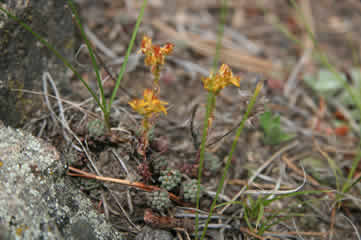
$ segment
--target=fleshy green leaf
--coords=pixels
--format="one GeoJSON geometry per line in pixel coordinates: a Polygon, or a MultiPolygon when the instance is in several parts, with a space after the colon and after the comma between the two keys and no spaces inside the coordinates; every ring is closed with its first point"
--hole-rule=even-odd
{"type": "Polygon", "coordinates": [[[286,133],[282,130],[280,120],[280,116],[275,115],[274,117],[270,111],[265,111],[260,117],[260,125],[263,130],[264,134],[264,143],[267,144],[272,145],[276,145],[289,140],[293,138],[294,136],[286,133]]]}
{"type": "MultiPolygon", "coordinates": [[[[321,69],[316,76],[312,74],[308,74],[304,76],[304,82],[308,85],[314,90],[320,93],[329,94],[327,93],[332,93],[339,89],[343,88],[343,84],[335,75],[335,74],[326,69],[321,69]]],[[[346,81],[344,74],[341,74],[343,80],[346,81]]]]}

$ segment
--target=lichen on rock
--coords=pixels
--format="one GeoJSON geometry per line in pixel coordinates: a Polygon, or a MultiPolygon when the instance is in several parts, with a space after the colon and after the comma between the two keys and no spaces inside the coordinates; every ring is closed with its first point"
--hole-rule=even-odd
{"type": "Polygon", "coordinates": [[[87,239],[119,239],[122,235],[115,231],[105,220],[102,215],[97,214],[89,199],[85,196],[79,190],[65,174],[64,165],[56,149],[52,146],[26,132],[10,128],[0,124],[0,157],[2,164],[0,168],[0,229],[2,229],[2,236],[9,236],[8,239],[83,239],[76,237],[80,233],[87,233],[87,239]]]}

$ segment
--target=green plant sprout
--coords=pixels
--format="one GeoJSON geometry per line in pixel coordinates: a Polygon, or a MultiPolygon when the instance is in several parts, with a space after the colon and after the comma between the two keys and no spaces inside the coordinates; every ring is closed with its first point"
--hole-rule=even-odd
{"type": "Polygon", "coordinates": [[[293,138],[294,136],[286,133],[282,130],[280,120],[280,116],[274,115],[269,111],[266,111],[260,115],[260,125],[263,130],[264,136],[264,143],[266,144],[273,145],[277,145],[285,141],[287,141],[293,138]]]}
{"type": "Polygon", "coordinates": [[[105,125],[109,132],[111,127],[110,121],[110,117],[111,107],[116,95],[125,71],[129,56],[132,50],[138,30],[144,14],[144,11],[147,5],[147,0],[144,0],[135,25],[130,42],[129,43],[123,64],[119,73],[116,83],[109,101],[106,101],[100,76],[99,71],[99,67],[97,62],[95,58],[94,52],[87,37],[85,33],[78,14],[72,0],[66,0],[74,16],[82,37],[87,46],[89,53],[91,57],[93,68],[96,74],[98,89],[99,87],[100,96],[98,97],[94,90],[93,91],[90,87],[82,77],[70,63],[66,58],[65,58],[43,37],[31,29],[31,27],[12,14],[4,8],[0,7],[0,10],[4,13],[9,17],[13,19],[17,22],[28,31],[36,38],[45,46],[57,57],[63,62],[65,66],[69,68],[74,74],[82,83],[86,88],[89,92],[94,100],[100,108],[102,112],[105,125]]]}
{"type": "Polygon", "coordinates": [[[159,211],[163,211],[169,208],[171,205],[172,204],[167,192],[159,190],[160,191],[155,191],[147,195],[148,200],[148,204],[151,208],[159,211]]]}
{"type": "MultiPolygon", "coordinates": [[[[192,203],[195,203],[197,199],[197,194],[198,188],[197,181],[196,179],[192,179],[187,181],[182,184],[183,194],[183,196],[184,200],[188,201],[192,203]]],[[[201,196],[203,192],[203,187],[201,185],[201,196]]]]}
{"type": "Polygon", "coordinates": [[[281,222],[292,217],[299,216],[303,216],[303,214],[299,214],[295,213],[291,214],[282,214],[287,210],[272,210],[269,214],[265,214],[265,209],[269,207],[271,203],[275,201],[280,199],[311,194],[318,194],[323,193],[329,191],[321,190],[312,190],[310,191],[300,191],[276,196],[272,198],[268,194],[263,196],[259,196],[255,199],[249,196],[248,196],[242,201],[231,201],[223,203],[216,205],[216,208],[231,204],[239,204],[243,206],[244,212],[243,217],[249,228],[252,232],[256,233],[261,236],[270,228],[275,225],[281,222]]]}
{"type": "Polygon", "coordinates": [[[249,228],[254,232],[262,236],[269,228],[278,223],[282,221],[295,215],[289,216],[291,215],[283,216],[281,215],[286,209],[279,211],[272,211],[270,215],[265,215],[265,210],[272,202],[267,200],[269,196],[258,197],[255,201],[252,197],[248,196],[242,204],[244,211],[244,218],[249,228]]]}
{"type": "Polygon", "coordinates": [[[168,169],[161,171],[161,175],[158,180],[161,182],[161,188],[163,188],[169,191],[177,187],[181,182],[182,175],[181,174],[179,170],[175,169],[168,169]]]}

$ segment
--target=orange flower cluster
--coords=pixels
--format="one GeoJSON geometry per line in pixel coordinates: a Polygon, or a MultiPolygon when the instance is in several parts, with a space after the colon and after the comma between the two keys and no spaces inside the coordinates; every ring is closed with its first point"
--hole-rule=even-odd
{"type": "Polygon", "coordinates": [[[212,92],[216,95],[225,87],[231,84],[232,84],[238,87],[240,86],[240,77],[234,77],[233,74],[228,65],[224,64],[223,63],[219,70],[214,76],[214,74],[210,74],[210,76],[206,78],[202,78],[202,83],[203,81],[204,88],[211,92],[212,92]]]}
{"type": "Polygon", "coordinates": [[[164,64],[165,58],[165,56],[169,55],[173,50],[174,45],[170,43],[165,44],[162,48],[158,45],[152,45],[152,39],[146,36],[144,36],[141,44],[141,48],[140,51],[146,56],[145,59],[145,63],[147,66],[151,66],[151,72],[156,75],[159,71],[159,67],[164,64]]]}
{"type": "Polygon", "coordinates": [[[167,113],[165,106],[165,105],[169,104],[167,102],[159,100],[153,90],[149,89],[145,89],[143,95],[143,99],[135,99],[129,102],[129,105],[137,112],[142,115],[146,118],[151,118],[154,114],[162,112],[166,115],[167,113]]]}

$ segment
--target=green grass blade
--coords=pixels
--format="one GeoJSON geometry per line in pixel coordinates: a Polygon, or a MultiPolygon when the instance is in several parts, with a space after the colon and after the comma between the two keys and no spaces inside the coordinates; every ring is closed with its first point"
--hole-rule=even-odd
{"type": "MultiPolygon", "coordinates": [[[[81,34],[82,38],[86,45],[88,49],[91,59],[94,71],[95,71],[98,85],[100,92],[100,96],[102,100],[101,103],[103,105],[103,109],[107,110],[107,104],[105,100],[104,92],[102,84],[102,82],[99,71],[99,67],[96,60],[93,50],[87,37],[84,31],[84,27],[83,27],[76,9],[72,1],[73,0],[67,0],[69,6],[75,18],[77,26],[81,34]]],[[[104,111],[104,115],[106,114],[104,111]]]]}
{"type": "MultiPolygon", "coordinates": [[[[203,130],[200,148],[199,164],[198,169],[197,187],[196,204],[196,208],[199,209],[200,205],[200,189],[204,163],[205,149],[206,142],[208,133],[208,128],[209,128],[208,124],[208,120],[211,114],[213,102],[215,101],[215,97],[213,93],[209,91],[207,98],[207,103],[206,114],[203,125],[203,130]]],[[[196,240],[198,239],[198,232],[199,218],[199,214],[197,211],[195,222],[196,226],[195,231],[196,236],[196,240]]]]}
{"type": "MultiPolygon", "coordinates": [[[[283,198],[296,196],[300,195],[317,194],[323,193],[332,192],[332,190],[311,190],[307,191],[302,191],[290,193],[285,194],[277,196],[271,199],[269,199],[263,200],[263,205],[267,206],[272,202],[276,200],[279,200],[283,198]]],[[[230,201],[222,203],[216,205],[215,208],[224,207],[222,206],[233,204],[243,204],[243,202],[239,201],[230,201]]]]}
{"type": "Polygon", "coordinates": [[[284,25],[279,22],[278,22],[275,24],[276,26],[279,30],[281,32],[287,37],[292,40],[295,44],[302,46],[303,46],[303,43],[294,35],[296,34],[291,33],[284,25]]]}
{"type": "MultiPolygon", "coordinates": [[[[358,153],[355,158],[352,164],[352,167],[348,175],[347,180],[342,189],[342,193],[347,193],[351,188],[353,186],[359,182],[361,178],[361,175],[359,178],[352,182],[352,179],[358,166],[359,162],[361,158],[361,152],[359,149],[358,153]]],[[[360,149],[361,145],[359,148],[360,149]]]]}
{"type": "Polygon", "coordinates": [[[118,77],[108,105],[108,110],[110,113],[110,109],[113,102],[116,96],[118,88],[119,88],[120,84],[121,81],[125,72],[128,61],[129,56],[132,50],[135,40],[138,30],[144,14],[145,9],[147,5],[147,0],[143,0],[143,3],[139,14],[137,19],[135,27],[133,31],[129,45],[120,71],[118,77]]]}
{"type": "Polygon", "coordinates": [[[70,69],[83,84],[87,89],[97,104],[102,110],[104,112],[105,110],[101,104],[96,94],[95,93],[84,80],[82,77],[75,69],[66,58],[65,58],[47,41],[39,34],[32,30],[32,28],[28,25],[2,7],[0,7],[0,11],[4,12],[7,16],[11,18],[17,22],[25,29],[29,32],[45,46],[58,58],[64,63],[64,65],[70,69]]]}
{"type": "Polygon", "coordinates": [[[202,239],[204,238],[210,219],[212,215],[218,198],[221,191],[223,187],[228,170],[231,164],[232,157],[235,150],[240,136],[243,130],[246,121],[256,101],[257,97],[260,92],[261,88],[262,90],[263,83],[258,83],[253,95],[251,99],[249,104],[248,104],[246,113],[243,116],[240,125],[237,130],[236,135],[232,144],[231,149],[228,155],[226,164],[223,170],[223,173],[219,184],[217,190],[216,195],[213,201],[212,202],[209,214],[207,219],[205,225],[202,235],[202,239]]]}
{"type": "Polygon", "coordinates": [[[264,206],[265,205],[261,204],[259,209],[257,218],[256,223],[256,227],[258,230],[258,226],[259,226],[264,215],[264,206]]]}
{"type": "Polygon", "coordinates": [[[248,213],[249,209],[247,205],[244,203],[242,203],[244,211],[244,218],[249,228],[249,229],[253,229],[252,225],[249,220],[248,213]]]}
{"type": "MultiPolygon", "coordinates": [[[[208,120],[212,112],[216,101],[216,97],[213,92],[209,92],[207,97],[207,101],[206,112],[203,126],[203,130],[200,148],[199,166],[198,171],[198,181],[196,207],[198,210],[199,208],[200,192],[200,188],[203,169],[206,143],[208,132],[208,120]]],[[[221,11],[220,22],[217,36],[216,51],[215,56],[213,62],[212,72],[215,72],[217,68],[222,45],[222,41],[224,34],[224,27],[227,14],[227,0],[223,0],[221,11]]],[[[198,232],[199,216],[197,211],[196,218],[196,239],[198,239],[198,232]]],[[[203,233],[201,239],[202,240],[204,238],[203,233]]],[[[205,233],[205,230],[202,231],[205,233]]]]}

